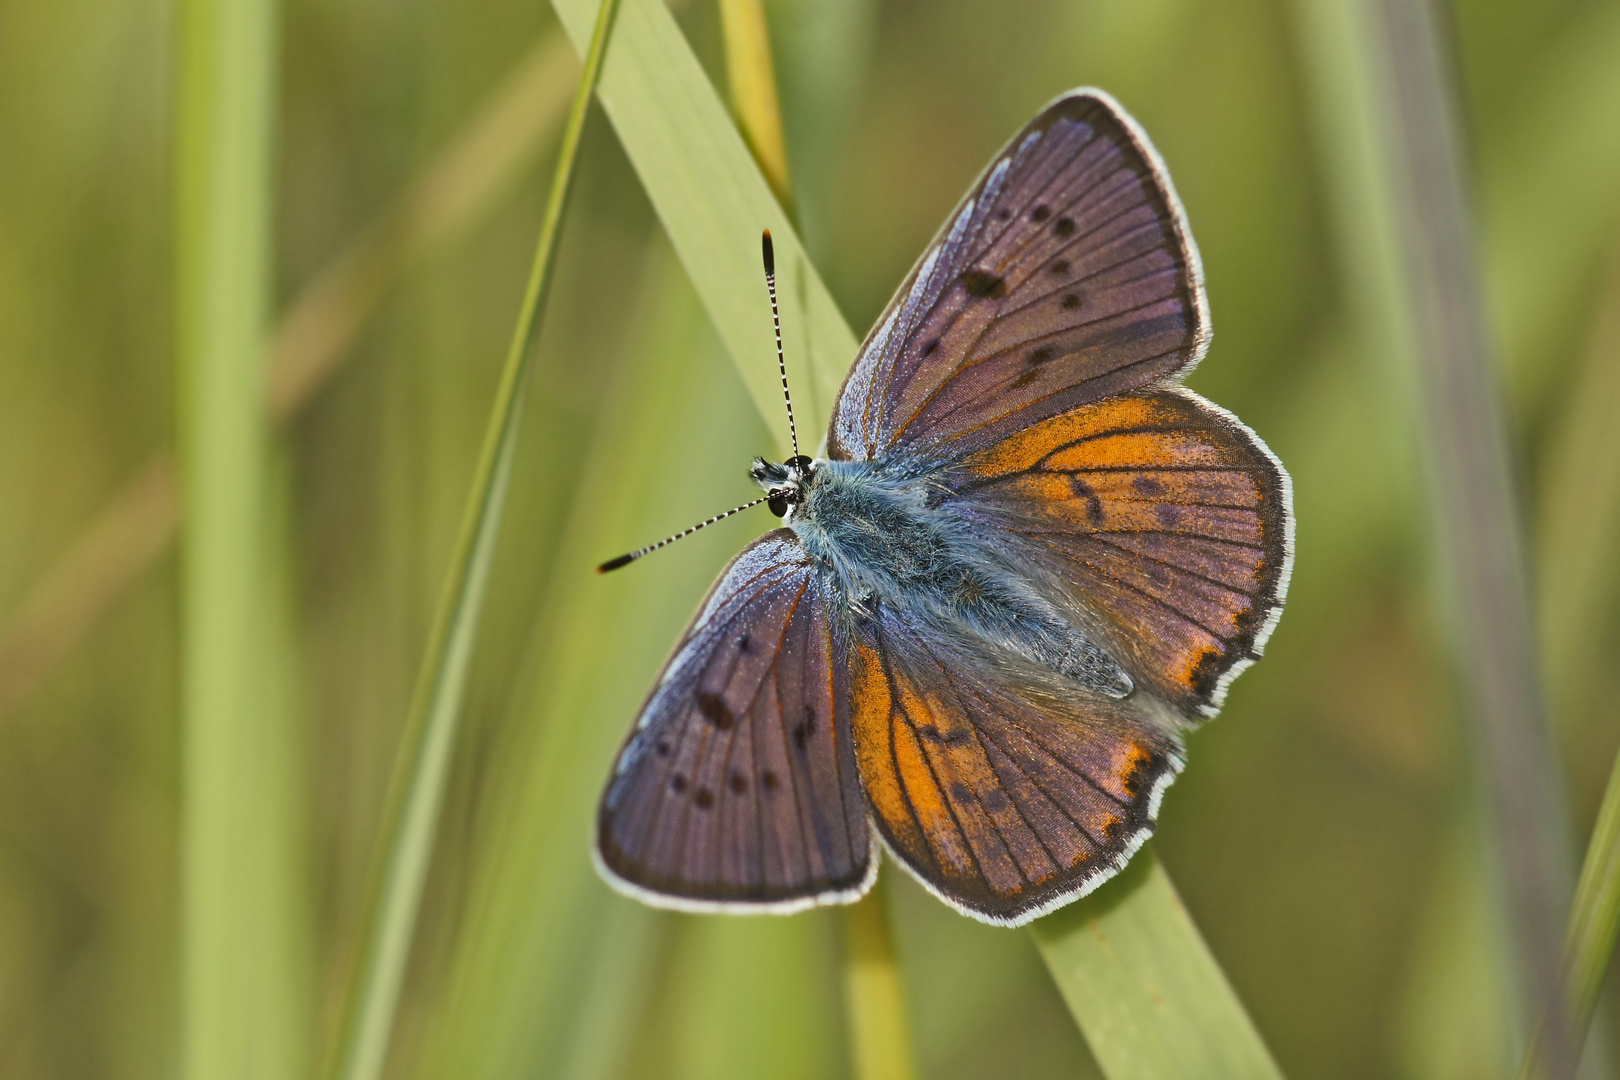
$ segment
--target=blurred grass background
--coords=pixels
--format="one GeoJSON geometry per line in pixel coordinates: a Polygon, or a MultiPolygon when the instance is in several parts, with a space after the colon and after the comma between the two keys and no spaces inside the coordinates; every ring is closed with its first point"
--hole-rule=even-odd
{"type": "MultiPolygon", "coordinates": [[[[1259,430],[1295,474],[1300,553],[1292,595],[1266,661],[1236,684],[1226,712],[1192,739],[1191,766],[1167,798],[1156,850],[1286,1075],[1491,1078],[1515,1071],[1510,952],[1440,619],[1413,416],[1386,305],[1389,269],[1356,206],[1361,160],[1344,127],[1355,75],[1341,55],[1350,0],[979,4],[767,0],[797,213],[808,252],[856,329],[868,324],[988,155],[1056,91],[1086,82],[1110,89],[1146,125],[1172,169],[1205,257],[1217,338],[1193,385],[1259,430]]],[[[848,1071],[837,916],[725,921],[656,914],[612,895],[589,870],[584,837],[606,768],[652,675],[720,563],[769,520],[745,515],[606,580],[587,573],[593,563],[747,498],[746,458],[779,448],[709,324],[608,125],[595,113],[558,265],[442,826],[389,1064],[389,1076],[844,1076],[848,1071]]],[[[177,562],[171,549],[98,606],[92,574],[40,585],[130,481],[176,441],[174,158],[176,8],[144,0],[0,5],[0,1076],[170,1077],[180,1069],[181,752],[177,562]]],[[[578,66],[544,5],[478,0],[451,5],[289,0],[280,10],[272,307],[304,316],[304,337],[275,337],[274,363],[342,366],[306,400],[284,390],[269,468],[273,606],[294,644],[271,707],[300,755],[285,772],[299,888],[291,1027],[331,1038],[388,775],[529,261],[558,121],[578,66]]],[[[1578,850],[1590,828],[1620,737],[1613,687],[1620,609],[1620,3],[1498,0],[1449,7],[1486,299],[1511,414],[1550,710],[1578,850]]],[[[887,891],[922,1076],[1092,1075],[1087,1052],[1028,936],[966,922],[893,873],[887,891]]],[[[107,544],[165,552],[163,487],[147,483],[107,544]]],[[[717,6],[686,0],[681,24],[718,86],[726,80],[717,6]]],[[[102,547],[84,564],[117,578],[102,547]]]]}

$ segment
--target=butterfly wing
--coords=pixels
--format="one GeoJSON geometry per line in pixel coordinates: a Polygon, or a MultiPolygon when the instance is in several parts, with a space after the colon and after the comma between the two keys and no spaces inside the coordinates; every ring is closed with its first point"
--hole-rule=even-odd
{"type": "Polygon", "coordinates": [[[1008,433],[1074,407],[1177,377],[1198,363],[1211,337],[1199,257],[1166,170],[1143,131],[1108,94],[1086,88],[1058,98],[1008,144],[957,208],[863,345],[837,400],[828,438],[832,458],[880,459],[899,449],[947,457],[990,444],[1008,433]]]}
{"type": "Polygon", "coordinates": [[[955,508],[986,542],[1057,589],[1079,620],[1138,684],[1188,717],[1215,715],[1231,680],[1260,654],[1284,603],[1293,552],[1293,517],[1289,476],[1264,443],[1233,416],[1185,388],[1173,387],[1082,406],[1034,425],[964,459],[948,476],[955,508]]]}
{"type": "Polygon", "coordinates": [[[1152,831],[1162,792],[1183,760],[1172,727],[1142,709],[1144,702],[1118,701],[1053,683],[1036,671],[1020,671],[1015,658],[955,651],[937,635],[917,631],[892,612],[881,610],[851,647],[853,720],[860,771],[879,832],[894,853],[930,891],[965,914],[997,925],[1021,925],[1089,891],[1121,869],[1152,831]]]}
{"type": "Polygon", "coordinates": [[[724,571],[663,671],[619,757],[599,808],[596,847],[599,868],[611,885],[655,905],[690,910],[788,910],[855,899],[869,887],[875,869],[851,743],[846,664],[815,572],[793,532],[781,528],[751,543],[724,571]]]}

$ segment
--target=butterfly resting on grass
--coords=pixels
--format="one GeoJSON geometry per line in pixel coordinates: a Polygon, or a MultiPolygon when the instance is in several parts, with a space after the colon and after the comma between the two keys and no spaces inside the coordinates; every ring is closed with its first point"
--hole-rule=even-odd
{"type": "MultiPolygon", "coordinates": [[[[598,810],[595,861],[612,886],[655,905],[695,911],[788,911],[856,900],[875,880],[880,844],[946,904],[985,922],[1017,926],[1085,894],[1120,870],[1152,831],[1163,792],[1183,765],[1183,732],[1218,711],[1230,681],[1258,656],[1281,611],[1290,570],[1293,529],[1289,475],[1264,443],[1235,417],[1179,384],[1205,354],[1211,335],[1199,256],[1163,163],[1140,128],[1107,93],[1082,88],[1054,100],[997,155],[931,244],[861,348],[833,409],[824,459],[795,455],[783,464],[757,459],[750,473],[784,525],[752,542],[723,571],[657,681],[619,755],[598,810]]],[[[767,232],[764,258],[775,312],[773,257],[767,232]]],[[[661,543],[603,565],[613,570],[661,543]]]]}

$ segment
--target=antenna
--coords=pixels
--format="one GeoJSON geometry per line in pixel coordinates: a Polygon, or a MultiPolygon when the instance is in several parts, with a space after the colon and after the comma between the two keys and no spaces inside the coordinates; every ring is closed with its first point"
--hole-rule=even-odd
{"type": "Polygon", "coordinates": [[[742,511],[766,502],[771,496],[766,495],[708,519],[657,542],[605,562],[597,567],[597,573],[606,573],[620,568],[650,553],[706,527],[742,511]]]}
{"type": "MultiPolygon", "coordinates": [[[[793,463],[801,462],[787,377],[775,280],[774,246],[770,232],[767,228],[762,234],[762,256],[771,305],[777,354],[793,449],[793,463]]],[[[597,573],[605,573],[621,568],[642,557],[706,527],[747,509],[768,501],[773,496],[769,494],[715,516],[657,542],[605,562],[597,567],[597,573]]]]}
{"type": "Polygon", "coordinates": [[[775,280],[774,246],[770,232],[767,228],[762,235],[762,250],[764,267],[771,305],[780,373],[789,422],[794,458],[800,457],[786,371],[775,280]]]}

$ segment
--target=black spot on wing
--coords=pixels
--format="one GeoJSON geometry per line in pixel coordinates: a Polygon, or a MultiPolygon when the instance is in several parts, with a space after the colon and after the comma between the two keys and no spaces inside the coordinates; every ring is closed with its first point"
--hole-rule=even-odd
{"type": "Polygon", "coordinates": [[[1008,293],[1004,277],[980,269],[972,269],[963,273],[960,279],[966,291],[974,297],[1000,299],[1008,293]]]}
{"type": "Polygon", "coordinates": [[[1166,489],[1160,481],[1148,476],[1138,476],[1132,480],[1132,486],[1139,494],[1149,497],[1155,497],[1163,495],[1166,489]]]}
{"type": "Polygon", "coordinates": [[[1104,518],[1104,513],[1100,499],[1093,488],[1084,479],[1077,475],[1072,475],[1068,484],[1077,497],[1085,500],[1087,507],[1087,515],[1093,524],[1101,524],[1104,518]]]}
{"type": "Polygon", "coordinates": [[[719,730],[724,731],[729,730],[735,725],[735,718],[721,697],[713,692],[700,692],[696,698],[698,710],[705,720],[719,730]]]}

